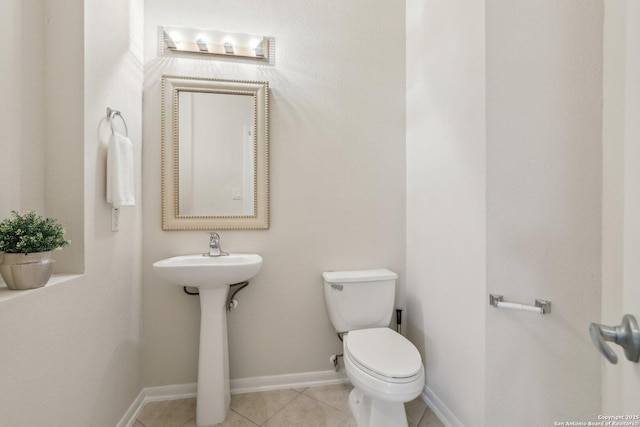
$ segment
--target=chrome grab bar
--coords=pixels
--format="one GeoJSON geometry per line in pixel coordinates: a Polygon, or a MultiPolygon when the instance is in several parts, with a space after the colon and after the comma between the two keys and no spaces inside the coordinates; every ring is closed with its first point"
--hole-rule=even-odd
{"type": "Polygon", "coordinates": [[[618,360],[617,356],[611,348],[606,343],[606,341],[613,342],[623,347],[626,358],[631,361],[637,363],[640,359],[640,333],[637,321],[633,315],[627,314],[623,316],[622,324],[614,327],[593,323],[591,323],[589,329],[591,338],[594,344],[601,354],[605,356],[610,363],[616,364],[618,360]]]}
{"type": "Polygon", "coordinates": [[[503,299],[503,295],[494,294],[490,294],[489,304],[497,308],[506,308],[527,311],[533,312],[541,314],[549,314],[551,311],[551,301],[536,299],[535,302],[535,306],[521,304],[509,302],[505,302],[503,299]]]}

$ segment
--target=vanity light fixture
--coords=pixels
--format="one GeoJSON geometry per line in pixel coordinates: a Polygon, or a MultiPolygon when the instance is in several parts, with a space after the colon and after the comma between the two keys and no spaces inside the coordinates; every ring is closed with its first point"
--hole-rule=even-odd
{"type": "Polygon", "coordinates": [[[264,58],[265,57],[264,50],[264,46],[265,42],[266,41],[262,40],[257,45],[254,50],[255,52],[256,57],[264,58]]]}
{"type": "Polygon", "coordinates": [[[206,43],[201,39],[197,39],[196,42],[200,52],[208,52],[208,48],[206,43]]]}
{"type": "Polygon", "coordinates": [[[192,53],[239,57],[253,59],[266,62],[270,61],[270,52],[273,48],[270,44],[275,40],[264,36],[236,33],[228,33],[219,31],[165,26],[160,29],[161,42],[163,47],[161,54],[176,52],[188,52],[192,53]]]}
{"type": "Polygon", "coordinates": [[[169,49],[176,49],[177,47],[175,43],[167,33],[166,31],[163,31],[163,35],[165,44],[166,44],[169,49]]]}

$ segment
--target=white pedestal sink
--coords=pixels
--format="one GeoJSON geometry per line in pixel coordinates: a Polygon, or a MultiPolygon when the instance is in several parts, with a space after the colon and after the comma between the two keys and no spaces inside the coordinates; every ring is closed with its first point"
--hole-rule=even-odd
{"type": "Polygon", "coordinates": [[[251,279],[259,272],[263,260],[258,254],[231,254],[227,256],[211,257],[199,254],[168,258],[153,264],[154,272],[162,278],[177,285],[198,288],[200,295],[201,317],[197,396],[196,423],[198,427],[210,427],[225,421],[230,405],[230,398],[228,348],[226,317],[226,303],[229,285],[251,279]]]}

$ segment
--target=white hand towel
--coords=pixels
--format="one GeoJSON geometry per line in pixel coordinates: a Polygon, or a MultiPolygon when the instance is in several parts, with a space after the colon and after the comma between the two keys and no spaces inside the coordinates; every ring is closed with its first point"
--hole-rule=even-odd
{"type": "Polygon", "coordinates": [[[113,131],[108,144],[107,155],[107,202],[112,204],[115,209],[121,206],[135,206],[134,156],[132,143],[128,138],[113,131]]]}

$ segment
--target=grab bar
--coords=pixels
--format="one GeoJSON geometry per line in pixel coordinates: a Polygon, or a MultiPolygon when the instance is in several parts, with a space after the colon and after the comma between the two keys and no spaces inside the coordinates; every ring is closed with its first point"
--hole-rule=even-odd
{"type": "Polygon", "coordinates": [[[519,303],[505,302],[502,295],[496,294],[490,294],[489,303],[492,306],[496,308],[507,308],[511,309],[527,311],[542,314],[549,314],[551,311],[551,302],[546,300],[536,299],[535,302],[535,306],[520,304],[519,303]]]}

